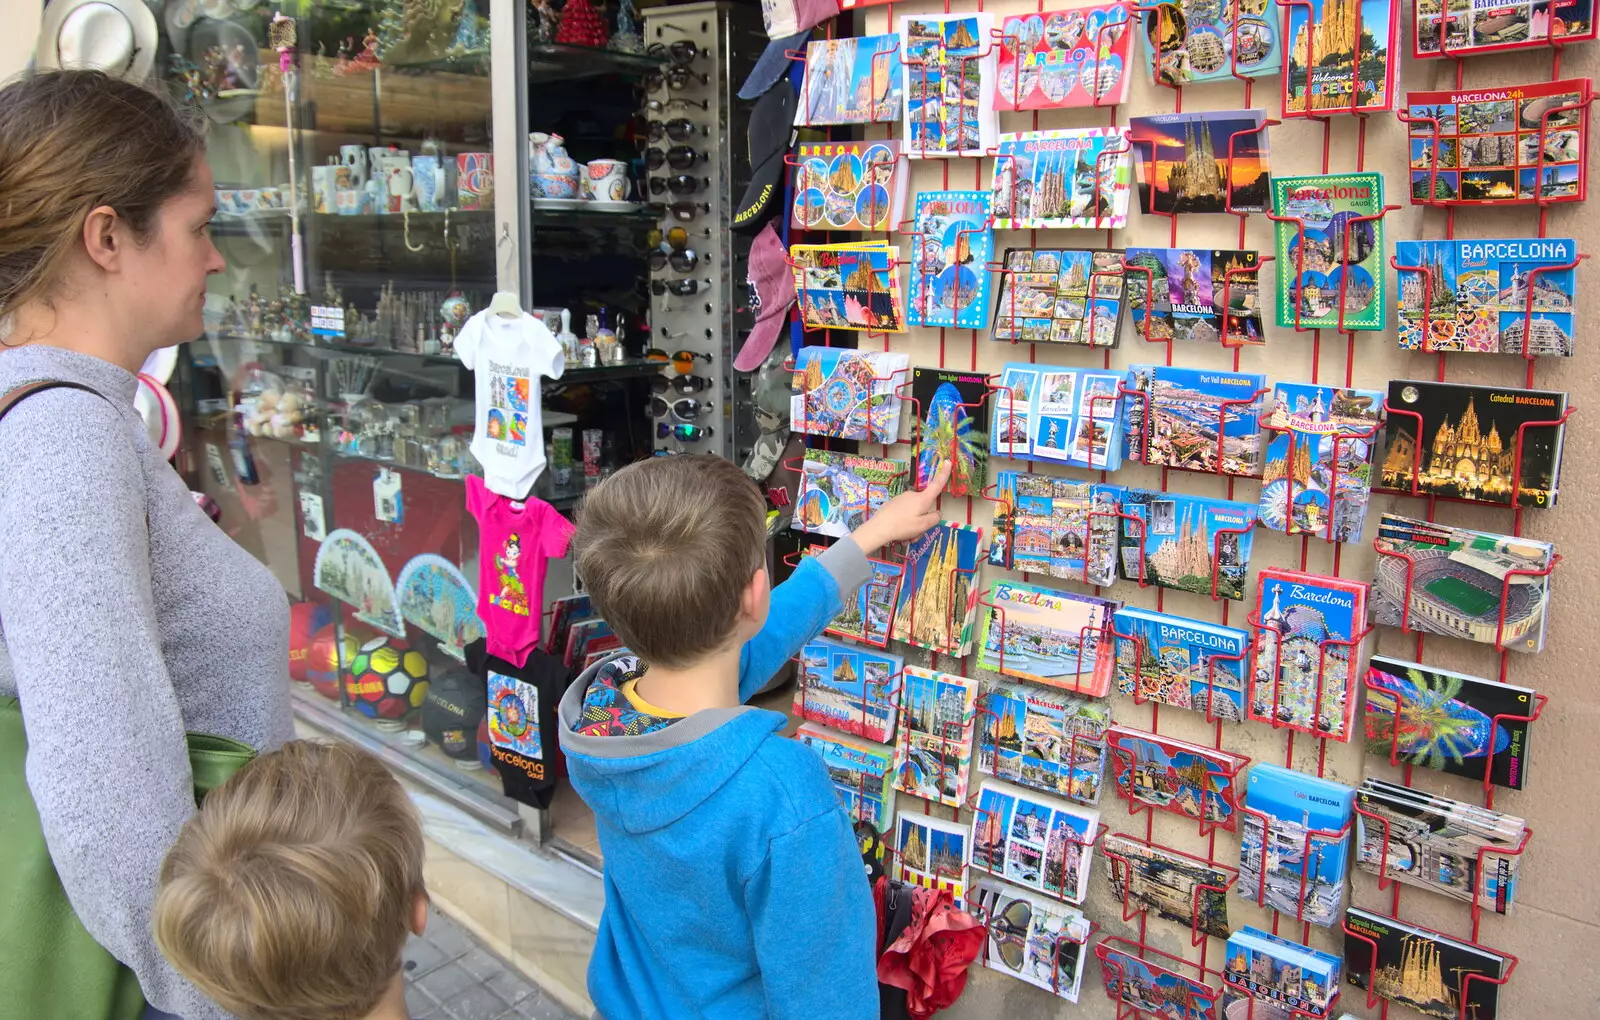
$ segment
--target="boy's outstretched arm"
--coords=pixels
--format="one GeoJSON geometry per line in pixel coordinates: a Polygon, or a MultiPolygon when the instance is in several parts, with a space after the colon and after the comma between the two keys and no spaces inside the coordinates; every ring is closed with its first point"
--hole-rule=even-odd
{"type": "Polygon", "coordinates": [[[880,1010],[876,970],[877,919],[846,815],[830,804],[829,809],[785,835],[770,840],[767,858],[745,886],[745,905],[751,923],[769,1020],[876,1020],[880,1010]]]}
{"type": "Polygon", "coordinates": [[[772,589],[767,620],[761,631],[746,644],[741,652],[739,693],[742,702],[752,696],[808,641],[814,640],[872,574],[867,557],[892,541],[908,541],[921,535],[941,521],[936,502],[948,482],[951,467],[947,461],[922,490],[904,492],[887,501],[860,527],[819,556],[803,558],[788,580],[772,589]]]}

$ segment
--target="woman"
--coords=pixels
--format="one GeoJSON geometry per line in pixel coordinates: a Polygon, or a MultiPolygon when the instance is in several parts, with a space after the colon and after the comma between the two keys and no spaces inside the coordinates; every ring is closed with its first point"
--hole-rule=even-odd
{"type": "MultiPolygon", "coordinates": [[[[137,371],[150,351],[200,336],[207,277],[225,267],[207,232],[214,211],[213,184],[198,123],[155,93],[97,72],[71,71],[31,75],[0,89],[0,396],[37,380],[61,380],[83,388],[50,388],[21,398],[0,421],[0,714],[19,711],[26,740],[26,781],[52,862],[78,919],[93,939],[133,970],[151,1008],[198,1020],[225,1015],[165,963],[150,936],[150,915],[161,861],[194,807],[185,731],[231,736],[262,750],[292,736],[287,683],[288,605],[273,575],[214,526],[149,440],[134,404],[137,371]]],[[[0,946],[0,1002],[27,1002],[49,960],[38,946],[0,946]]],[[[14,725],[9,747],[0,742],[0,760],[21,758],[14,725]]],[[[58,1015],[98,1020],[79,1006],[58,1015]]]]}

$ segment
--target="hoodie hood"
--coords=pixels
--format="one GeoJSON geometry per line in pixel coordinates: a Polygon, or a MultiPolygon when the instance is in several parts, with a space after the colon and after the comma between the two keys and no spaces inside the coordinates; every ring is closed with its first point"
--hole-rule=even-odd
{"type": "Polygon", "coordinates": [[[567,690],[558,708],[560,745],[567,757],[569,775],[585,802],[597,813],[628,833],[647,833],[674,823],[698,808],[739,772],[762,744],[788,722],[782,714],[746,706],[700,711],[657,730],[637,736],[594,736],[578,733],[585,697],[604,669],[628,653],[620,652],[587,668],[567,690]]]}

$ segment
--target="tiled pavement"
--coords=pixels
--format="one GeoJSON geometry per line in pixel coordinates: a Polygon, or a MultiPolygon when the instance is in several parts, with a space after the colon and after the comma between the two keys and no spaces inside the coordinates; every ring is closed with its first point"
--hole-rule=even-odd
{"type": "Polygon", "coordinates": [[[431,908],[424,936],[410,938],[404,952],[407,1006],[413,1020],[579,1020],[514,969],[484,948],[465,929],[431,908]]]}

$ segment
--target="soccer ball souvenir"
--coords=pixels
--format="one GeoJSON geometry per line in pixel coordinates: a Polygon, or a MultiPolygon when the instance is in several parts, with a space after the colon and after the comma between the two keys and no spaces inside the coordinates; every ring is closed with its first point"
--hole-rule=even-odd
{"type": "Polygon", "coordinates": [[[398,721],[422,706],[429,688],[427,661],[421,653],[410,648],[406,642],[387,636],[379,636],[361,645],[349,664],[345,679],[347,699],[362,714],[378,720],[398,721]]]}
{"type": "Polygon", "coordinates": [[[341,664],[351,662],[357,653],[359,644],[358,639],[347,630],[341,639],[334,624],[328,624],[317,631],[312,638],[305,665],[305,679],[321,695],[336,702],[339,698],[341,664]]]}

